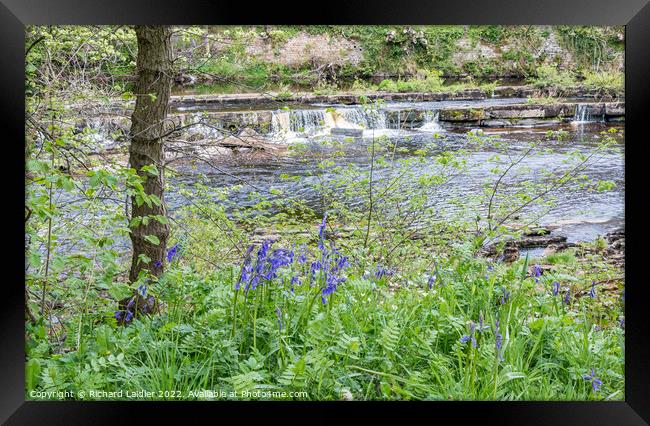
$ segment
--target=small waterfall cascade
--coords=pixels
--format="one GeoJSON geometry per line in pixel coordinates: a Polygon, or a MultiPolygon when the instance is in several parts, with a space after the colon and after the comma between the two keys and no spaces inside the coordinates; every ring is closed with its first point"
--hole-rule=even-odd
{"type": "Polygon", "coordinates": [[[374,109],[358,108],[345,108],[337,111],[347,122],[354,125],[358,128],[367,129],[387,129],[387,122],[386,111],[374,109]]]}
{"type": "Polygon", "coordinates": [[[424,113],[424,117],[423,124],[418,130],[422,131],[433,132],[440,132],[444,130],[439,122],[439,110],[426,110],[424,113]]]}
{"type": "Polygon", "coordinates": [[[580,123],[582,123],[590,121],[591,114],[590,116],[588,105],[584,104],[577,104],[576,107],[574,115],[573,122],[580,123]]]}
{"type": "MultiPolygon", "coordinates": [[[[601,122],[606,122],[604,107],[601,114],[593,114],[594,110],[592,105],[586,104],[576,104],[576,107],[573,120],[571,121],[574,123],[601,122]]],[[[598,108],[595,109],[598,110],[598,108]]]]}
{"type": "Polygon", "coordinates": [[[274,111],[272,114],[270,131],[272,135],[280,136],[285,137],[293,136],[294,134],[291,129],[291,118],[290,111],[281,110],[279,111],[274,111]]]}
{"type": "Polygon", "coordinates": [[[576,104],[576,108],[572,122],[575,123],[600,122],[606,122],[604,108],[602,114],[598,115],[598,114],[594,115],[591,106],[587,104],[576,104]]]}
{"type": "Polygon", "coordinates": [[[278,138],[285,138],[296,137],[300,135],[311,136],[322,134],[328,134],[332,128],[359,129],[383,129],[387,128],[386,112],[378,110],[368,110],[361,108],[329,108],[325,109],[285,110],[276,111],[272,113],[270,133],[278,138]]]}
{"type": "Polygon", "coordinates": [[[369,109],[361,107],[351,107],[347,107],[292,110],[276,110],[271,113],[270,135],[273,139],[282,140],[323,135],[329,135],[333,129],[368,130],[405,130],[429,132],[440,132],[445,131],[439,121],[439,110],[434,109],[420,110],[419,115],[410,109],[406,111],[398,110],[369,109]],[[402,117],[417,117],[414,122],[401,128],[402,117]]]}

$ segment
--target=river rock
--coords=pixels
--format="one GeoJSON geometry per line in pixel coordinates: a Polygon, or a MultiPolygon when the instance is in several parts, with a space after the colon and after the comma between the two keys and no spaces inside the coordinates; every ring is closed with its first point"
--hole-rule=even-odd
{"type": "Polygon", "coordinates": [[[331,129],[331,134],[336,135],[343,135],[353,137],[362,137],[363,135],[363,129],[351,128],[343,128],[335,127],[331,129]]]}

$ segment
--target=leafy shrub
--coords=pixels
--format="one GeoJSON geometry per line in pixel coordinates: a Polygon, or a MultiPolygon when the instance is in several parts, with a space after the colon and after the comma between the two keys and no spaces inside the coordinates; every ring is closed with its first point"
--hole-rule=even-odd
{"type": "Polygon", "coordinates": [[[546,88],[553,87],[562,89],[575,85],[576,81],[575,77],[571,72],[565,71],[559,71],[558,68],[552,65],[543,65],[537,68],[536,76],[532,81],[535,86],[541,88],[546,88]]]}
{"type": "Polygon", "coordinates": [[[585,77],[584,86],[597,92],[597,96],[602,97],[613,98],[623,93],[624,89],[624,74],[620,72],[611,72],[603,71],[601,72],[588,72],[585,77]]]}

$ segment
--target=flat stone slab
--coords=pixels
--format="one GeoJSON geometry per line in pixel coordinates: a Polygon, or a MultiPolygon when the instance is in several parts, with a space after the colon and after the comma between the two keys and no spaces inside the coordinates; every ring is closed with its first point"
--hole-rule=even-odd
{"type": "Polygon", "coordinates": [[[584,105],[587,113],[593,117],[602,117],[612,121],[625,115],[625,106],[623,102],[601,103],[581,103],[525,104],[496,105],[484,107],[458,107],[444,108],[440,110],[439,121],[460,124],[467,123],[487,127],[507,127],[515,125],[543,125],[554,124],[563,119],[574,117],[579,106],[584,105]]]}

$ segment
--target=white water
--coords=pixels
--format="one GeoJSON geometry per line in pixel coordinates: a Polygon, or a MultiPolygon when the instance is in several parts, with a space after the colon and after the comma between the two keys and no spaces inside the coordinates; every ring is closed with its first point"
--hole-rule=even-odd
{"type": "MultiPolygon", "coordinates": [[[[310,109],[300,110],[280,110],[272,112],[270,135],[273,140],[289,140],[322,135],[329,135],[333,128],[363,130],[365,136],[374,134],[400,130],[401,116],[401,110],[395,111],[371,109],[360,107],[349,107],[345,108],[310,109]],[[389,113],[397,118],[396,122],[389,123],[389,113]]],[[[413,130],[428,132],[439,132],[443,130],[438,121],[439,110],[425,110],[422,126],[413,130]]]]}
{"type": "Polygon", "coordinates": [[[418,129],[419,131],[434,132],[435,133],[445,131],[442,127],[439,122],[439,110],[429,110],[425,111],[424,122],[423,126],[418,129]]]}
{"type": "Polygon", "coordinates": [[[595,116],[590,113],[589,108],[587,104],[576,104],[576,108],[572,122],[572,123],[579,124],[591,122],[605,122],[604,116],[595,116]]]}

